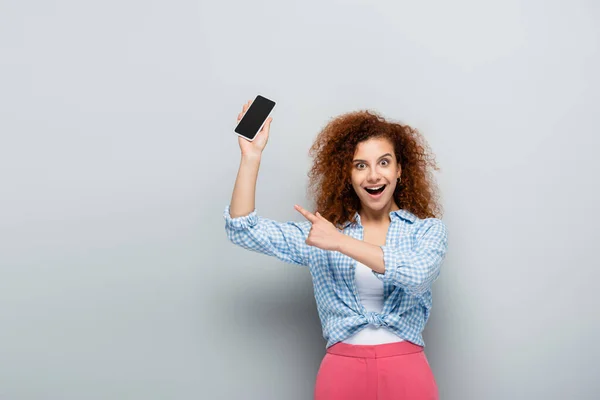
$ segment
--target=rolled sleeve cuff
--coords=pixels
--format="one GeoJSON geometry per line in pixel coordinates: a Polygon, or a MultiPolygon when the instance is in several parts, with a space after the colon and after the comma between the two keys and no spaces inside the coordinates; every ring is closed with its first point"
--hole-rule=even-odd
{"type": "Polygon", "coordinates": [[[255,226],[258,222],[258,218],[256,209],[249,214],[245,216],[243,216],[232,218],[230,212],[230,204],[224,210],[223,216],[226,222],[226,227],[231,229],[238,230],[243,230],[255,226]]]}
{"type": "Polygon", "coordinates": [[[395,282],[398,271],[397,269],[399,265],[401,265],[403,261],[402,256],[397,252],[393,251],[390,246],[384,245],[385,246],[380,246],[383,251],[384,264],[385,270],[383,274],[377,272],[373,270],[374,275],[382,281],[391,283],[395,282]]]}

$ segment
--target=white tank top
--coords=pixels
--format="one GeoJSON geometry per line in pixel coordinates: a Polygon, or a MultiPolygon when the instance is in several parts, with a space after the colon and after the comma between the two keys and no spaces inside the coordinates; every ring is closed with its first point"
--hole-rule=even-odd
{"type": "MultiPolygon", "coordinates": [[[[361,302],[367,311],[380,313],[383,308],[383,293],[384,283],[373,274],[372,269],[361,263],[357,262],[355,273],[355,279],[357,288],[361,302]]],[[[402,341],[404,340],[383,326],[379,327],[369,324],[362,329],[343,341],[345,343],[359,345],[372,345],[389,343],[402,341]]]]}

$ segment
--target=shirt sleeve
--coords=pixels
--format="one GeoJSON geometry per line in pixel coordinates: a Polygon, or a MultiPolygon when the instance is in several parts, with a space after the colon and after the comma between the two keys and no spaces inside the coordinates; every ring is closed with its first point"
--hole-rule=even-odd
{"type": "Polygon", "coordinates": [[[308,266],[309,245],[305,243],[311,227],[310,221],[296,222],[278,222],[258,215],[256,209],[246,216],[232,218],[230,214],[230,205],[228,205],[223,214],[225,221],[225,228],[228,239],[233,243],[243,248],[277,258],[287,263],[308,266]]]}
{"type": "Polygon", "coordinates": [[[372,271],[380,280],[390,282],[405,289],[408,294],[421,295],[427,291],[440,274],[440,269],[447,251],[447,230],[445,225],[440,219],[427,218],[417,234],[416,243],[413,249],[408,250],[386,245],[382,246],[385,270],[383,274],[372,271]]]}

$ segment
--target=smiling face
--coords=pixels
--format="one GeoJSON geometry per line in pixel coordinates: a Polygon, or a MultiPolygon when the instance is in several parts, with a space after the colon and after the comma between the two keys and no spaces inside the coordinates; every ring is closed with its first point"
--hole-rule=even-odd
{"type": "Polygon", "coordinates": [[[352,185],[360,200],[362,209],[386,212],[395,208],[395,203],[393,197],[394,191],[401,173],[401,168],[396,159],[393,144],[388,140],[384,138],[372,138],[358,144],[352,162],[351,177],[352,185]],[[367,191],[367,188],[382,188],[378,190],[367,191]]]}

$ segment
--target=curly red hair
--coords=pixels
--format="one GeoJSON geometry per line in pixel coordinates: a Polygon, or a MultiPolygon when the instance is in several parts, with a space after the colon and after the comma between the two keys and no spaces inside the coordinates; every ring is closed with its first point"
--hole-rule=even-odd
{"type": "Polygon", "coordinates": [[[309,178],[308,192],[315,202],[317,211],[337,227],[342,228],[346,222],[355,222],[354,214],[360,210],[360,201],[351,184],[351,176],[352,160],[358,143],[374,138],[386,138],[394,145],[396,159],[401,167],[401,182],[396,187],[393,196],[399,208],[412,212],[419,218],[440,217],[443,212],[438,200],[439,196],[430,167],[435,170],[439,170],[425,140],[417,130],[409,126],[387,120],[377,113],[368,110],[345,113],[332,119],[319,133],[308,154],[315,160],[308,174],[309,178]]]}

